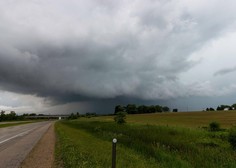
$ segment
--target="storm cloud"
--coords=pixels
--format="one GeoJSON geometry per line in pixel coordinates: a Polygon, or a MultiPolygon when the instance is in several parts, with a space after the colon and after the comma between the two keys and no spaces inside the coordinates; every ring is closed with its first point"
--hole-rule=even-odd
{"type": "Polygon", "coordinates": [[[193,54],[215,40],[223,36],[227,32],[235,28],[235,19],[236,13],[234,8],[236,1],[210,1],[211,3],[204,1],[172,1],[154,0],[144,1],[138,0],[130,2],[126,1],[113,1],[99,0],[95,1],[59,0],[40,1],[36,0],[26,1],[0,1],[0,89],[21,94],[27,94],[45,98],[53,104],[63,104],[81,101],[119,99],[119,97],[147,100],[165,100],[192,95],[197,96],[205,95],[211,88],[196,84],[187,83],[179,79],[181,75],[200,63],[190,58],[193,54]]]}

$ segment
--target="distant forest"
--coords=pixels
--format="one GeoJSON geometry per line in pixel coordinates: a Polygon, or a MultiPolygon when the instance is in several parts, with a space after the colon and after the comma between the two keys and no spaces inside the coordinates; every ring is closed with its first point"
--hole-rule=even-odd
{"type": "MultiPolygon", "coordinates": [[[[115,108],[115,110],[114,114],[118,113],[119,112],[127,112],[129,114],[140,114],[147,113],[164,112],[169,112],[170,110],[170,108],[166,106],[154,105],[149,106],[143,105],[138,106],[134,104],[129,104],[126,106],[117,105],[115,108]]],[[[176,108],[175,110],[177,110],[176,108]]]]}
{"type": "Polygon", "coordinates": [[[16,111],[12,111],[8,114],[4,113],[6,112],[2,110],[0,113],[0,123],[2,121],[6,121],[21,120],[25,118],[22,116],[17,116],[15,112],[16,111]]]}
{"type": "MultiPolygon", "coordinates": [[[[119,105],[115,106],[115,109],[114,114],[118,113],[119,112],[125,112],[129,114],[136,114],[153,113],[170,112],[170,108],[166,106],[154,105],[147,106],[145,105],[138,105],[140,106],[133,104],[129,104],[125,106],[119,105]]],[[[236,110],[236,103],[232,105],[220,105],[215,109],[211,107],[205,109],[204,111],[214,111],[231,110],[236,110]]],[[[178,112],[178,109],[176,108],[171,111],[175,112],[178,112]]]]}

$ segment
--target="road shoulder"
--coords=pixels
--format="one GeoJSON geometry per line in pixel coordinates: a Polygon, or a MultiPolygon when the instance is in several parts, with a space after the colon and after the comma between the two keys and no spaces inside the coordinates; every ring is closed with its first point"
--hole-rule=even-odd
{"type": "Polygon", "coordinates": [[[49,128],[47,131],[36,145],[31,152],[27,155],[26,159],[22,162],[20,168],[49,168],[53,167],[54,158],[55,140],[54,123],[49,127],[49,128]]]}

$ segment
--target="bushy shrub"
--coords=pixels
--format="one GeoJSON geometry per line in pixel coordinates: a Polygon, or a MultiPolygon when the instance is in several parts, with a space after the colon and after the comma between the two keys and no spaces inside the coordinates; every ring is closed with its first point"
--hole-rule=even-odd
{"type": "Polygon", "coordinates": [[[73,120],[79,118],[79,113],[73,114],[75,113],[71,113],[69,117],[66,119],[71,120],[73,120]]]}
{"type": "Polygon", "coordinates": [[[118,112],[114,118],[115,122],[118,124],[124,124],[126,121],[125,122],[126,118],[126,114],[128,113],[122,112],[118,112]]]}
{"type": "Polygon", "coordinates": [[[231,129],[230,130],[228,140],[234,150],[236,149],[236,127],[235,127],[231,129]]]}
{"type": "Polygon", "coordinates": [[[211,131],[219,131],[220,129],[220,124],[217,122],[211,122],[209,125],[210,132],[211,131]]]}

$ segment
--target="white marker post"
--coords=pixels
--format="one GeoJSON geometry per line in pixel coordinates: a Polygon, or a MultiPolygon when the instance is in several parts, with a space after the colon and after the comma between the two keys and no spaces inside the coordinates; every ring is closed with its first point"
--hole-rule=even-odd
{"type": "Polygon", "coordinates": [[[112,168],[116,168],[116,146],[117,140],[115,137],[112,142],[112,168]]]}

